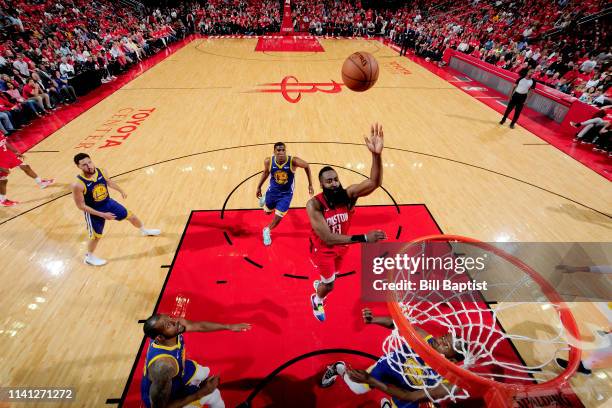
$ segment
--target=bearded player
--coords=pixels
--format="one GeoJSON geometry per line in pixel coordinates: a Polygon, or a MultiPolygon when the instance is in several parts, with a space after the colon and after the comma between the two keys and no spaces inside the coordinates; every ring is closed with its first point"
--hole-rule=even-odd
{"type": "Polygon", "coordinates": [[[381,230],[375,230],[359,235],[348,235],[351,218],[354,212],[357,199],[368,195],[382,185],[382,164],[381,153],[383,149],[383,127],[376,124],[371,126],[371,134],[369,138],[364,137],[367,146],[372,155],[372,162],[370,178],[358,184],[353,184],[344,189],[339,181],[337,173],[332,167],[326,166],[319,173],[319,179],[323,192],[310,199],[306,207],[312,228],[311,235],[311,260],[321,280],[314,280],[315,293],[311,295],[311,306],[315,317],[321,322],[325,321],[324,301],[328,294],[333,290],[335,277],[341,266],[343,258],[347,251],[349,244],[370,242],[371,243],[386,239],[385,233],[381,230]]]}

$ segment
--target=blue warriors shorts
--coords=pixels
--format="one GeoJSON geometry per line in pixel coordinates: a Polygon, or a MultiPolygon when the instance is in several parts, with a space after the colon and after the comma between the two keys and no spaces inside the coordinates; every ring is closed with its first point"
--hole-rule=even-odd
{"type": "MultiPolygon", "coordinates": [[[[402,375],[393,370],[393,368],[388,364],[387,359],[383,357],[374,365],[367,370],[377,380],[387,384],[391,384],[403,389],[411,391],[415,391],[418,390],[408,386],[405,382],[402,375]]],[[[402,408],[419,408],[419,403],[404,401],[392,397],[393,407],[402,408]]]]}
{"type": "MultiPolygon", "coordinates": [[[[124,206],[114,200],[109,198],[107,201],[95,208],[97,211],[104,212],[111,212],[116,216],[116,220],[120,221],[125,219],[132,215],[124,206]]],[[[86,223],[90,239],[98,238],[102,237],[106,219],[85,212],[86,223]]]]}
{"type": "Polygon", "coordinates": [[[264,209],[267,213],[275,209],[275,214],[282,217],[286,214],[290,206],[293,194],[293,191],[281,192],[273,191],[269,190],[266,192],[264,209]]]}

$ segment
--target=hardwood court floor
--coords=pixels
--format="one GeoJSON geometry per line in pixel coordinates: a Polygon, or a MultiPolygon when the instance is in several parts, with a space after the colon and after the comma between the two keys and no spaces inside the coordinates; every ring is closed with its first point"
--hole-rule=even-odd
{"type": "MultiPolygon", "coordinates": [[[[287,141],[289,152],[313,163],[314,175],[323,163],[344,167],[339,173],[344,186],[356,182],[369,173],[370,157],[361,140],[372,122],[383,123],[385,132],[384,185],[398,203],[426,203],[445,233],[465,235],[486,241],[612,241],[612,190],[608,181],[549,145],[533,145],[542,141],[519,127],[513,130],[498,125],[499,115],[423,68],[401,58],[378,42],[361,40],[321,40],[325,53],[254,53],[256,39],[212,39],[194,41],[95,106],[36,146],[26,158],[41,175],[57,177],[58,184],[40,192],[18,169],[9,178],[9,197],[23,202],[18,208],[0,209],[0,246],[2,253],[0,304],[0,336],[2,344],[0,383],[9,386],[76,386],[79,406],[102,406],[107,398],[120,397],[143,334],[137,321],[150,315],[168,271],[159,266],[170,264],[191,209],[220,209],[231,190],[248,177],[260,171],[264,157],[272,153],[272,142],[287,141]],[[163,229],[162,237],[144,239],[127,223],[109,223],[97,254],[110,262],[99,270],[82,264],[87,230],[81,213],[76,209],[68,192],[77,170],[71,159],[79,150],[90,153],[96,165],[108,171],[130,196],[124,200],[111,193],[151,226],[163,229]],[[361,95],[344,89],[338,93],[303,93],[299,103],[290,103],[279,93],[261,93],[259,84],[278,83],[288,75],[308,83],[341,82],[340,69],[344,57],[357,50],[371,51],[378,60],[382,70],[375,88],[361,95]],[[111,139],[116,145],[101,149],[111,139]]],[[[610,397],[610,369],[595,376],[577,378],[571,383],[587,406],[599,406],[610,397]]],[[[588,340],[594,328],[610,329],[608,320],[591,304],[572,305],[588,340]]],[[[255,208],[255,178],[239,186],[228,203],[228,208],[255,208]]],[[[303,206],[307,199],[305,176],[298,172],[294,206],[303,206]]],[[[389,204],[388,196],[379,190],[361,204],[389,204]]],[[[547,324],[536,312],[527,318],[536,324],[547,324]]]]}

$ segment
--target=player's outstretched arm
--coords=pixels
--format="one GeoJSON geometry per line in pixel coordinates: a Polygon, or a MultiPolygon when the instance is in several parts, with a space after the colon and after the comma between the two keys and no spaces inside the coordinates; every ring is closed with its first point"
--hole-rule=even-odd
{"type": "Polygon", "coordinates": [[[321,206],[319,202],[315,198],[311,198],[308,202],[306,207],[312,228],[320,239],[327,245],[331,246],[336,245],[343,245],[364,242],[376,242],[380,240],[386,239],[386,234],[381,230],[375,230],[371,231],[366,234],[354,235],[345,235],[332,233],[324,218],[321,206]]]}
{"type": "Polygon", "coordinates": [[[314,190],[312,182],[311,171],[308,162],[305,161],[297,157],[292,157],[292,163],[296,166],[294,167],[299,167],[304,169],[308,179],[308,187],[309,195],[312,196],[314,195],[314,190]]]}
{"type": "Polygon", "coordinates": [[[266,179],[269,177],[270,173],[270,163],[271,159],[269,157],[264,160],[264,169],[261,176],[257,186],[256,196],[258,198],[262,197],[261,188],[266,179]]]}
{"type": "Polygon", "coordinates": [[[379,325],[388,329],[394,329],[395,327],[394,323],[391,317],[387,316],[375,316],[372,311],[368,308],[364,308],[362,311],[362,316],[365,324],[375,324],[379,325]]]}
{"type": "Polygon", "coordinates": [[[347,189],[347,194],[352,199],[356,199],[371,194],[374,190],[382,185],[383,174],[381,153],[384,145],[384,137],[382,125],[375,123],[371,128],[370,137],[364,137],[367,146],[372,155],[372,163],[370,175],[370,178],[360,183],[348,186],[347,189]]]}
{"type": "Polygon", "coordinates": [[[179,399],[171,400],[172,379],[177,373],[177,367],[167,358],[162,358],[152,364],[148,371],[148,376],[152,383],[149,392],[150,401],[152,408],[181,408],[211,393],[217,388],[219,381],[219,376],[212,376],[208,378],[201,385],[199,390],[195,393],[179,399]]]}
{"type": "Polygon", "coordinates": [[[184,319],[179,319],[179,323],[185,326],[186,331],[208,332],[217,331],[227,330],[237,332],[250,330],[252,328],[251,324],[246,323],[232,324],[227,324],[211,322],[203,321],[191,321],[184,319]]]}
{"type": "MultiPolygon", "coordinates": [[[[421,402],[429,400],[428,395],[422,390],[407,390],[391,384],[384,383],[378,380],[365,370],[357,370],[351,369],[346,371],[350,379],[356,382],[367,384],[372,388],[376,388],[395,398],[408,402],[421,402]]],[[[439,398],[447,394],[447,392],[443,386],[439,385],[438,387],[429,390],[429,394],[434,398],[439,398]]]]}

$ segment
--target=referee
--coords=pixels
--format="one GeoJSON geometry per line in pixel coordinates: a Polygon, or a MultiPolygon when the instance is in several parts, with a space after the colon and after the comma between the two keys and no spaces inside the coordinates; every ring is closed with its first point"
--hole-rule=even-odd
{"type": "Polygon", "coordinates": [[[535,89],[536,82],[532,78],[533,69],[524,69],[515,83],[505,112],[502,119],[499,123],[503,125],[506,119],[514,108],[514,115],[509,128],[513,128],[519,117],[530,90],[535,89]]]}

